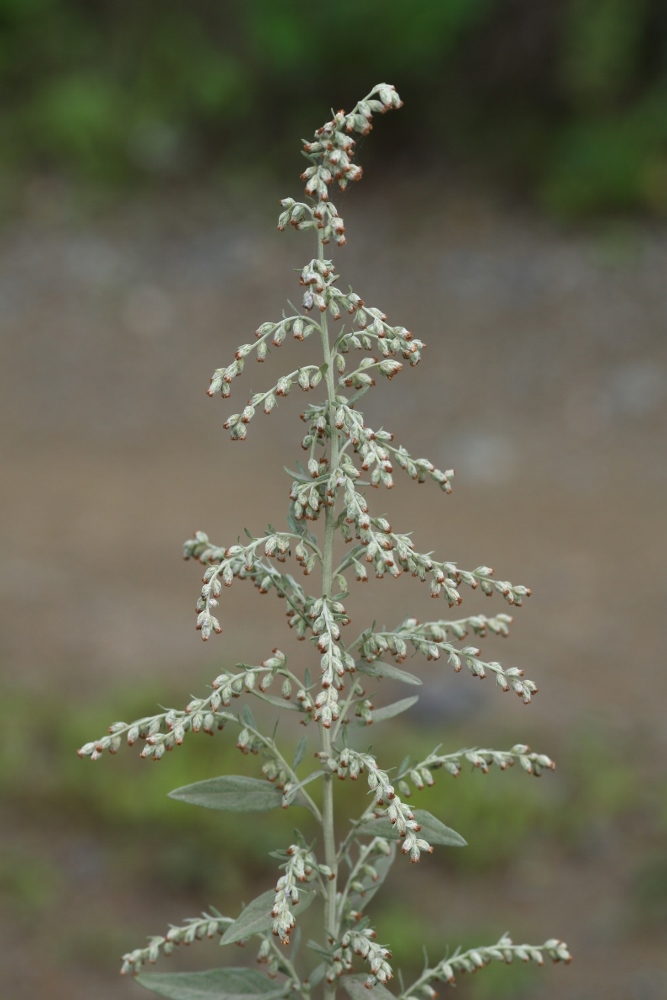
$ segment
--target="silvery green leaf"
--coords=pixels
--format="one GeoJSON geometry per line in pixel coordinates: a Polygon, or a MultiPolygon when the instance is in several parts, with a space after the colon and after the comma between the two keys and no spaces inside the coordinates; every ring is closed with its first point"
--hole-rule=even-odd
{"type": "Polygon", "coordinates": [[[244,705],[241,713],[241,717],[245,724],[251,728],[256,729],[256,724],[252,713],[250,709],[247,705],[244,705]]]}
{"type": "MultiPolygon", "coordinates": [[[[372,715],[373,722],[381,722],[394,717],[406,711],[410,708],[419,700],[419,696],[413,696],[373,710],[372,715]]],[[[355,725],[365,726],[366,724],[363,720],[359,720],[355,725]]]]}
{"type": "Polygon", "coordinates": [[[377,677],[385,677],[408,684],[421,686],[423,682],[420,678],[415,675],[403,670],[392,664],[376,660],[371,663],[367,663],[363,661],[358,661],[356,665],[357,671],[368,676],[377,677]]]}
{"type": "Polygon", "coordinates": [[[352,1000],[395,1000],[394,995],[385,986],[378,982],[373,987],[369,989],[365,986],[367,975],[354,975],[350,976],[343,976],[339,981],[341,985],[351,999],[352,1000]]]}
{"type": "MultiPolygon", "coordinates": [[[[416,809],[413,813],[415,821],[421,825],[420,836],[427,840],[431,845],[467,846],[467,843],[461,835],[445,825],[428,811],[416,809]]],[[[356,830],[357,835],[382,837],[390,840],[399,840],[399,835],[394,825],[385,816],[368,820],[361,824],[356,830]]]]}
{"type": "Polygon", "coordinates": [[[321,770],[316,770],[290,789],[288,793],[284,793],[284,802],[291,805],[295,797],[297,797],[297,804],[305,805],[305,802],[299,802],[298,797],[299,790],[314,780],[322,776],[324,772],[321,770]]]}
{"type": "Polygon", "coordinates": [[[403,777],[410,769],[411,759],[410,755],[407,755],[400,764],[396,774],[396,779],[403,777]]]}
{"type": "MultiPolygon", "coordinates": [[[[231,944],[257,933],[261,933],[270,929],[274,919],[271,914],[275,899],[275,890],[271,889],[261,895],[246,906],[237,919],[227,930],[220,940],[221,945],[231,944]]],[[[299,888],[299,902],[292,907],[292,913],[297,914],[305,910],[312,902],[315,896],[315,891],[299,888]]]]}
{"type": "Polygon", "coordinates": [[[321,955],[328,959],[331,959],[333,948],[326,948],[318,942],[311,939],[307,943],[308,948],[313,951],[317,954],[321,955]]]}
{"type": "Polygon", "coordinates": [[[259,691],[254,691],[255,695],[264,701],[278,708],[296,711],[300,711],[297,705],[291,701],[280,697],[269,695],[259,691]]]}
{"type": "Polygon", "coordinates": [[[233,811],[263,811],[280,807],[282,803],[282,792],[274,785],[267,781],[245,776],[224,775],[181,787],[169,793],[170,798],[211,809],[233,811]]]}
{"type": "Polygon", "coordinates": [[[297,465],[301,466],[300,471],[294,471],[285,466],[283,467],[285,472],[293,479],[299,482],[306,483],[312,483],[312,478],[303,469],[302,463],[297,463],[297,465]]]}
{"type": "Polygon", "coordinates": [[[290,504],[290,511],[287,517],[287,522],[289,530],[294,534],[303,536],[307,535],[307,527],[303,521],[297,521],[294,517],[292,510],[293,504],[290,504]]]}
{"type": "Polygon", "coordinates": [[[138,975],[134,980],[147,989],[171,1000],[238,1000],[266,1000],[286,995],[288,983],[278,984],[264,973],[252,968],[222,968],[200,972],[170,973],[147,973],[138,975]]]}
{"type": "Polygon", "coordinates": [[[363,893],[355,893],[350,895],[349,900],[353,908],[358,911],[363,910],[381,887],[391,868],[396,856],[395,844],[391,844],[391,854],[380,856],[377,860],[373,859],[372,863],[373,867],[377,873],[377,878],[374,882],[367,876],[362,880],[365,887],[363,893]]]}
{"type": "Polygon", "coordinates": [[[325,975],[327,966],[326,963],[320,963],[310,974],[308,978],[311,987],[315,987],[321,982],[325,975]]]}
{"type": "Polygon", "coordinates": [[[306,735],[303,735],[300,740],[295,753],[292,767],[295,770],[304,758],[307,749],[308,739],[306,735]]]}

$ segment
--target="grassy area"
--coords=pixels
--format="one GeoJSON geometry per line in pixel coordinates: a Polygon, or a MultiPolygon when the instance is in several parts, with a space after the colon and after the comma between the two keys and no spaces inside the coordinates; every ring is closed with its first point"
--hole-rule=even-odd
{"type": "MultiPolygon", "coordinates": [[[[667,210],[667,69],[663,45],[665,18],[662,4],[648,0],[572,0],[560,5],[503,4],[498,0],[416,0],[387,4],[381,0],[340,0],[333,6],[304,9],[290,0],[235,0],[222,4],[207,0],[119,3],[73,3],[68,0],[0,0],[0,174],[7,181],[23,173],[54,172],[92,186],[123,187],[224,173],[241,161],[245,170],[295,163],[282,137],[308,133],[330,101],[332,74],[337,88],[336,104],[349,106],[381,78],[396,84],[412,110],[391,134],[402,149],[413,147],[423,156],[500,177],[534,196],[556,213],[573,216],[599,211],[637,209],[663,213],[667,210]],[[273,164],[258,163],[256,134],[262,133],[262,150],[273,148],[273,164]]],[[[395,154],[380,144],[378,156],[395,154]]]]}

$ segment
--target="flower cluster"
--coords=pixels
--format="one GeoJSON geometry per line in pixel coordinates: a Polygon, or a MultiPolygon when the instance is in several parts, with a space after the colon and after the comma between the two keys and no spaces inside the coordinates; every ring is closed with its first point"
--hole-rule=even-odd
{"type": "Polygon", "coordinates": [[[312,165],[300,176],[307,181],[305,193],[321,202],[328,202],[328,188],[335,180],[341,189],[345,189],[349,181],[359,180],[362,175],[362,168],[352,162],[355,144],[350,133],[357,132],[365,136],[371,129],[373,112],[383,113],[393,108],[401,108],[402,102],[394,87],[387,84],[379,84],[348,113],[338,111],[331,120],[317,130],[313,141],[304,143],[304,152],[312,165]]]}
{"type": "Polygon", "coordinates": [[[430,555],[416,552],[414,544],[409,535],[394,533],[386,518],[370,516],[366,498],[356,490],[353,482],[347,478],[344,488],[345,520],[341,530],[344,538],[349,541],[353,535],[349,526],[354,525],[355,535],[362,545],[354,548],[340,567],[342,572],[347,565],[355,565],[362,554],[367,562],[373,563],[377,577],[382,577],[387,572],[397,578],[404,570],[423,581],[430,575],[431,579],[430,589],[432,598],[444,595],[450,607],[460,604],[462,599],[457,588],[462,582],[474,589],[479,586],[485,594],[490,595],[495,591],[501,594],[509,604],[520,606],[524,597],[530,595],[530,589],[524,586],[493,579],[493,568],[481,566],[472,571],[461,570],[452,561],[439,561],[432,559],[430,555]]]}
{"type": "MultiPolygon", "coordinates": [[[[182,744],[187,733],[202,731],[211,735],[223,729],[229,721],[242,725],[237,716],[224,710],[243,693],[252,694],[264,701],[274,702],[266,693],[277,676],[282,677],[281,700],[290,701],[293,689],[297,687],[296,703],[293,707],[309,716],[313,710],[313,706],[299,679],[287,668],[287,658],[280,650],[274,649],[271,656],[259,666],[238,665],[238,672],[224,671],[213,680],[211,693],[206,698],[192,698],[184,710],[171,709],[129,723],[115,722],[109,728],[109,734],[97,740],[84,744],[78,751],[79,756],[98,760],[106,750],[114,755],[120,748],[124,738],[130,747],[139,739],[146,742],[139,756],[159,760],[165,753],[182,744]]],[[[236,745],[245,753],[267,751],[267,739],[243,726],[236,745]]],[[[269,761],[268,768],[275,767],[274,761],[269,761]]],[[[276,780],[277,772],[269,780],[276,780]]]]}
{"type": "Polygon", "coordinates": [[[350,621],[341,602],[322,597],[310,605],[308,613],[312,623],[313,638],[321,654],[320,663],[322,688],[315,698],[312,718],[327,729],[339,718],[338,691],[343,689],[343,677],[346,671],[353,672],[355,668],[354,658],[342,648],[339,642],[342,627],[350,621]]]}
{"type": "Polygon", "coordinates": [[[432,853],[433,849],[427,841],[417,836],[421,828],[409,807],[401,801],[388,777],[387,773],[378,767],[375,759],[371,754],[358,752],[345,747],[338,756],[332,756],[322,752],[318,754],[324,765],[340,779],[344,779],[348,776],[355,781],[365,769],[369,788],[373,796],[376,807],[386,807],[376,810],[376,814],[387,818],[396,829],[402,841],[401,846],[402,853],[409,856],[412,863],[418,862],[422,851],[432,853]]]}
{"type": "Polygon", "coordinates": [[[211,914],[203,912],[200,918],[187,918],[183,926],[171,926],[166,935],[158,935],[150,937],[148,947],[136,949],[123,955],[121,959],[121,974],[138,973],[144,964],[154,964],[161,955],[169,956],[173,951],[175,946],[182,944],[187,946],[195,941],[207,938],[211,939],[223,934],[227,926],[234,921],[230,918],[224,917],[214,910],[211,914]]]}
{"type": "Polygon", "coordinates": [[[443,652],[456,672],[460,672],[465,663],[472,676],[484,679],[489,672],[495,676],[497,685],[505,692],[512,690],[527,704],[538,690],[534,682],[525,678],[523,670],[517,667],[503,668],[498,661],[485,661],[480,658],[480,650],[474,646],[456,648],[449,641],[432,639],[428,626],[415,626],[412,630],[404,626],[394,632],[376,632],[370,629],[362,635],[357,646],[360,656],[370,663],[389,652],[399,663],[404,661],[408,654],[408,643],[428,660],[439,660],[443,652]]]}
{"type": "Polygon", "coordinates": [[[305,203],[296,201],[292,198],[281,199],[280,204],[284,211],[279,216],[278,230],[283,231],[288,224],[292,226],[298,231],[309,229],[319,229],[323,244],[329,244],[332,237],[339,246],[346,244],[345,225],[336,208],[331,201],[321,201],[314,207],[305,203]]]}
{"type": "Polygon", "coordinates": [[[414,764],[407,763],[397,776],[397,782],[400,792],[406,797],[410,797],[411,789],[406,778],[420,791],[426,786],[431,787],[435,782],[433,771],[443,768],[451,775],[456,777],[461,773],[462,763],[466,761],[486,775],[494,764],[502,771],[506,770],[518,760],[524,771],[537,777],[541,776],[544,770],[555,770],[556,764],[546,755],[530,751],[530,746],[523,744],[517,744],[508,751],[480,748],[462,749],[452,753],[440,754],[435,750],[424,759],[414,764]]]}
{"type": "Polygon", "coordinates": [[[316,559],[321,558],[318,547],[311,537],[270,530],[267,534],[258,538],[252,538],[248,545],[237,544],[225,549],[211,544],[206,533],[199,531],[184,544],[184,559],[194,558],[207,567],[203,579],[203,584],[196,608],[198,615],[195,627],[201,632],[202,640],[207,640],[214,630],[218,635],[222,630],[218,619],[212,614],[211,609],[217,607],[222,582],[227,587],[231,586],[235,578],[252,580],[260,593],[266,593],[273,587],[278,596],[286,599],[290,607],[290,618],[305,619],[305,610],[309,602],[308,597],[290,575],[279,572],[259,554],[262,548],[265,557],[284,563],[291,550],[292,541],[297,541],[297,558],[307,567],[312,568],[316,559]]]}
{"type": "Polygon", "coordinates": [[[271,913],[273,918],[272,933],[277,936],[282,944],[287,944],[296,922],[291,908],[299,902],[299,892],[297,884],[310,881],[314,876],[317,869],[324,866],[318,866],[316,858],[309,849],[299,845],[292,845],[286,850],[287,860],[281,867],[285,871],[276,884],[274,904],[271,913]]]}
{"type": "Polygon", "coordinates": [[[99,759],[105,750],[112,754],[118,752],[125,738],[128,745],[132,746],[139,739],[146,740],[140,756],[158,761],[165,753],[182,744],[186,733],[203,731],[212,734],[217,730],[222,730],[226,722],[235,719],[230,714],[212,710],[211,705],[212,694],[208,699],[195,699],[196,708],[189,707],[182,711],[171,709],[155,715],[142,718],[131,723],[117,722],[109,726],[109,734],[83,745],[77,752],[80,757],[89,757],[93,760],[99,759]]]}
{"type": "Polygon", "coordinates": [[[267,353],[269,337],[274,346],[278,347],[283,343],[288,333],[292,332],[293,338],[303,341],[315,331],[320,329],[319,324],[300,315],[283,316],[279,322],[264,322],[256,331],[256,342],[241,344],[235,352],[235,359],[230,365],[216,369],[210,381],[207,394],[212,397],[219,392],[224,399],[231,395],[231,384],[234,379],[243,373],[246,358],[254,351],[258,362],[264,362],[267,353]]]}
{"type": "Polygon", "coordinates": [[[375,465],[371,477],[371,486],[385,485],[388,489],[394,485],[392,475],[393,467],[391,457],[392,453],[398,465],[408,473],[413,480],[423,483],[427,476],[439,484],[442,490],[448,493],[452,491],[451,480],[455,470],[440,471],[426,458],[413,459],[403,446],[395,447],[391,444],[394,438],[393,434],[384,430],[375,431],[364,425],[363,415],[345,403],[341,403],[336,410],[336,427],[343,432],[350,441],[356,454],[361,458],[361,469],[365,472],[375,465]]]}
{"type": "Polygon", "coordinates": [[[543,965],[545,956],[556,962],[570,963],[571,956],[565,943],[557,939],[551,939],[539,946],[527,945],[515,945],[509,935],[504,934],[494,946],[474,948],[462,953],[458,952],[441,962],[432,969],[426,969],[418,981],[401,994],[400,1000],[416,1000],[421,997],[427,1000],[434,1000],[437,995],[430,983],[434,981],[443,981],[449,984],[454,984],[457,973],[473,973],[484,967],[494,960],[511,964],[515,957],[524,962],[534,962],[539,966],[543,965]]]}
{"type": "Polygon", "coordinates": [[[337,977],[353,969],[353,955],[361,957],[369,966],[371,971],[364,984],[369,990],[378,982],[384,984],[393,978],[393,969],[387,960],[393,956],[387,947],[380,945],[375,941],[376,933],[371,927],[351,929],[344,933],[332,956],[332,960],[327,972],[327,982],[334,982],[337,977]]]}

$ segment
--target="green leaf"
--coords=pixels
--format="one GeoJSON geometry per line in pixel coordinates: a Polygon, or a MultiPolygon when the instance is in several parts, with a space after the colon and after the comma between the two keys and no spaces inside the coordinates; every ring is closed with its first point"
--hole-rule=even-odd
{"type": "Polygon", "coordinates": [[[291,940],[290,962],[294,963],[300,950],[302,936],[301,927],[297,926],[291,940]]]}
{"type": "MultiPolygon", "coordinates": [[[[468,844],[461,835],[445,825],[428,811],[417,809],[413,811],[414,818],[421,826],[420,836],[427,840],[430,844],[462,847],[468,844]]],[[[395,826],[385,816],[364,821],[356,830],[356,834],[366,836],[377,836],[392,840],[400,839],[395,826]]]]}
{"type": "Polygon", "coordinates": [[[292,767],[295,770],[305,757],[308,741],[308,737],[304,734],[301,738],[297,747],[294,758],[292,767]]]}
{"type": "Polygon", "coordinates": [[[298,705],[286,699],[280,697],[269,695],[259,691],[255,691],[254,694],[262,700],[278,708],[295,711],[299,711],[298,705]]]}
{"type": "Polygon", "coordinates": [[[371,677],[385,677],[408,684],[421,686],[423,683],[421,679],[415,675],[403,670],[392,664],[379,661],[374,661],[370,664],[363,661],[357,661],[356,666],[357,671],[371,677]]]}
{"type": "Polygon", "coordinates": [[[287,518],[288,529],[294,534],[302,536],[307,536],[307,528],[304,521],[297,521],[294,516],[293,511],[294,504],[293,501],[290,505],[290,509],[287,518]]]}
{"type": "Polygon", "coordinates": [[[246,703],[241,711],[240,716],[244,723],[251,728],[256,729],[256,724],[252,713],[250,709],[246,703]]]}
{"type": "MultiPolygon", "coordinates": [[[[321,770],[316,770],[309,775],[297,784],[284,795],[284,799],[287,804],[291,805],[295,797],[298,797],[300,788],[301,789],[314,780],[320,777],[325,773],[321,770]]],[[[299,801],[298,804],[307,805],[305,802],[299,801]]]]}
{"type": "Polygon", "coordinates": [[[144,973],[137,976],[134,980],[147,989],[171,1000],[241,1000],[265,1000],[283,996],[287,993],[288,983],[277,984],[266,975],[258,970],[250,968],[223,968],[199,972],[171,973],[144,973]]]}
{"type": "Polygon", "coordinates": [[[402,761],[396,773],[396,778],[402,777],[410,770],[411,760],[410,755],[407,755],[402,761]]]}
{"type": "Polygon", "coordinates": [[[389,872],[395,859],[396,855],[395,845],[392,843],[390,856],[383,855],[376,859],[372,859],[372,864],[378,876],[374,882],[369,876],[364,876],[361,883],[365,886],[363,892],[351,894],[349,900],[354,910],[360,911],[364,909],[381,887],[389,872]]]}
{"type": "Polygon", "coordinates": [[[320,963],[310,974],[308,978],[311,987],[317,986],[325,976],[327,967],[326,963],[320,963]]]}
{"type": "MultiPolygon", "coordinates": [[[[273,922],[271,914],[275,898],[275,890],[269,890],[258,897],[245,907],[235,922],[227,930],[220,940],[221,945],[231,944],[249,936],[269,930],[273,922]]],[[[299,902],[291,908],[293,913],[298,914],[309,907],[315,896],[315,891],[299,888],[299,902]]]]}
{"type": "MultiPolygon", "coordinates": [[[[381,722],[398,715],[406,711],[410,708],[419,700],[419,696],[413,696],[382,707],[372,712],[373,722],[381,722]]],[[[360,726],[365,726],[367,722],[360,720],[353,724],[360,726]]]]}
{"type": "Polygon", "coordinates": [[[170,798],[211,809],[243,812],[250,811],[262,811],[282,807],[282,792],[268,781],[239,775],[224,775],[184,786],[169,793],[170,798]]]}
{"type": "Polygon", "coordinates": [[[395,1000],[394,995],[385,986],[378,982],[371,989],[367,989],[364,984],[366,979],[366,975],[341,976],[340,984],[347,993],[351,1000],[395,1000]]]}
{"type": "Polygon", "coordinates": [[[307,943],[307,947],[315,953],[324,957],[328,960],[330,960],[332,955],[332,948],[326,948],[318,942],[310,939],[307,943]]]}
{"type": "Polygon", "coordinates": [[[301,463],[297,461],[296,465],[300,467],[299,471],[294,471],[285,466],[283,467],[285,472],[293,479],[299,482],[306,483],[312,483],[312,477],[305,472],[301,463]]]}

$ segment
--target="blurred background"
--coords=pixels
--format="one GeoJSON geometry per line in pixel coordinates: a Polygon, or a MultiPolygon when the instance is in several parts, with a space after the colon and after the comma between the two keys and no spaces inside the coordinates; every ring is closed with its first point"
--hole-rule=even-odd
{"type": "MultiPolygon", "coordinates": [[[[313,255],[308,235],[275,232],[278,199],[301,191],[299,144],[338,107],[348,108],[381,79],[395,84],[406,103],[358,145],[365,180],[335,200],[347,222],[349,245],[335,255],[344,281],[428,343],[426,362],[366,397],[370,426],[386,425],[411,451],[457,471],[453,496],[405,481],[371,500],[420,545],[469,569],[484,562],[535,594],[515,616],[511,639],[480,642],[486,656],[522,666],[541,690],[531,706],[440,665],[423,666],[424,706],[360,736],[390,765],[410,752],[528,743],[558,760],[558,771],[537,781],[521,773],[438,777],[436,788],[414,797],[469,840],[466,850],[442,849],[417,868],[402,865],[372,914],[400,965],[420,964],[422,942],[433,959],[459,944],[562,937],[576,956],[568,969],[490,968],[458,987],[462,1000],[659,1000],[667,995],[667,805],[665,713],[667,310],[667,8],[661,0],[369,0],[324,6],[285,0],[0,0],[0,320],[2,324],[2,673],[0,947],[4,995],[13,999],[117,1000],[146,994],[117,975],[116,956],[211,904],[230,914],[276,878],[267,852],[290,842],[296,812],[253,824],[169,801],[169,789],[226,771],[256,774],[259,765],[240,756],[230,736],[196,737],[156,766],[130,750],[92,765],[74,751],[116,719],[149,714],[157,703],[182,706],[228,664],[261,661],[277,645],[305,667],[309,653],[286,632],[281,603],[237,585],[224,597],[222,637],[202,647],[192,625],[200,573],[180,560],[180,543],[200,527],[221,545],[283,519],[289,485],[282,468],[300,456],[300,397],[252,423],[247,442],[232,445],[221,425],[231,409],[312,348],[288,343],[261,368],[248,367],[229,404],[204,396],[210,374],[299,291],[293,271],[313,255]]],[[[413,580],[375,581],[350,598],[354,628],[446,614],[413,580]]],[[[208,942],[172,959],[171,969],[253,962],[251,952],[223,954],[208,942]]],[[[462,613],[505,611],[504,603],[465,592],[462,613]]]]}

